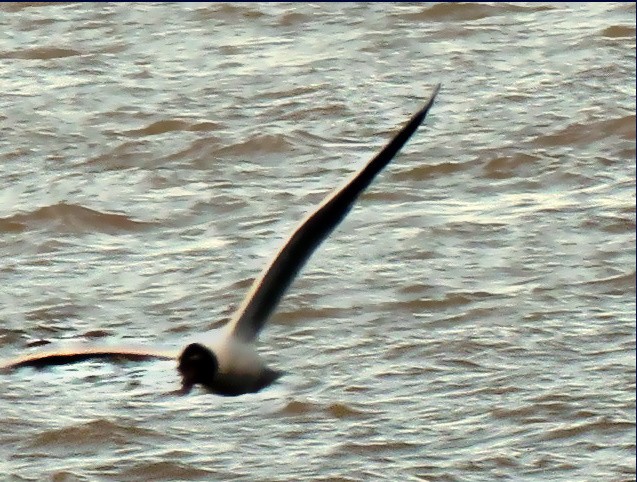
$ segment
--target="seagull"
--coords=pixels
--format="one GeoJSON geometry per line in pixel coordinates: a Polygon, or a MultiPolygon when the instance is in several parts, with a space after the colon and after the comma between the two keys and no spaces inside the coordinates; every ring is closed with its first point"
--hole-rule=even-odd
{"type": "Polygon", "coordinates": [[[342,186],[328,195],[316,209],[309,213],[278,251],[271,261],[254,281],[248,293],[239,308],[228,323],[208,335],[205,342],[194,342],[189,344],[178,354],[141,347],[111,347],[85,346],[32,353],[0,364],[0,371],[7,372],[24,367],[42,368],[54,365],[61,365],[94,359],[116,361],[177,360],[177,368],[182,380],[182,386],[178,393],[187,395],[196,384],[215,394],[226,396],[235,396],[257,392],[270,385],[282,376],[283,372],[268,367],[255,349],[255,343],[266,322],[274,311],[285,293],[313,253],[346,216],[360,195],[389,163],[421,125],[433,104],[440,87],[439,83],[425,104],[395,135],[385,147],[342,186]]]}

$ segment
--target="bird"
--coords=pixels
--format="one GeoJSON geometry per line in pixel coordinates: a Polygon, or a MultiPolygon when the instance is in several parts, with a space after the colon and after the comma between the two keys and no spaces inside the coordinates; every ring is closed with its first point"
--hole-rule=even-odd
{"type": "Polygon", "coordinates": [[[0,371],[8,372],[25,367],[40,368],[94,359],[113,361],[143,361],[156,359],[176,360],[182,384],[176,393],[187,394],[196,386],[202,386],[206,391],[223,396],[237,396],[249,393],[255,393],[269,386],[282,376],[283,372],[267,366],[256,350],[255,343],[265,324],[294,280],[315,251],[341,222],[352,208],[358,198],[408,141],[425,119],[440,89],[441,84],[437,84],[423,107],[418,110],[382,149],[339,188],[330,193],[320,204],[305,217],[254,281],[239,308],[225,325],[208,334],[205,341],[190,342],[179,354],[142,347],[87,346],[31,353],[0,364],[0,371]]]}

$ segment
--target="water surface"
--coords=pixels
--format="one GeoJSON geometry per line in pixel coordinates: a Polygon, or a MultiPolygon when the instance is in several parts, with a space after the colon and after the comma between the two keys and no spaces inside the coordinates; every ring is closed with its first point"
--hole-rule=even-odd
{"type": "Polygon", "coordinates": [[[347,219],[313,258],[262,335],[260,350],[269,363],[289,374],[262,393],[228,399],[197,391],[184,398],[166,396],[179,382],[172,362],[111,365],[96,362],[42,371],[24,370],[0,377],[0,473],[15,481],[237,480],[634,481],[635,463],[635,6],[631,3],[579,4],[2,4],[0,8],[0,285],[0,358],[36,349],[37,340],[184,346],[185,340],[226,321],[265,262],[308,210],[370,157],[423,102],[436,82],[444,85],[425,125],[367,192],[347,219]]]}

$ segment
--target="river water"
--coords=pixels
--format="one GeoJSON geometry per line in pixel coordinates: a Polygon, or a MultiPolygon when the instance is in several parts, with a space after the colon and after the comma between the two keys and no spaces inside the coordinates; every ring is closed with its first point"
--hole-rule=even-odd
{"type": "Polygon", "coordinates": [[[187,338],[225,323],[262,267],[306,212],[369,158],[426,99],[436,82],[443,86],[424,126],[363,196],[343,224],[316,253],[262,334],[259,349],[269,364],[288,373],[279,383],[257,394],[226,399],[197,390],[185,397],[166,395],[180,383],[172,361],[114,364],[91,362],[39,371],[27,369],[0,376],[0,473],[9,481],[374,480],[455,481],[632,481],[635,470],[635,3],[575,4],[540,3],[526,4],[1,4],[0,13],[0,359],[36,350],[40,340],[182,346],[187,338]]]}

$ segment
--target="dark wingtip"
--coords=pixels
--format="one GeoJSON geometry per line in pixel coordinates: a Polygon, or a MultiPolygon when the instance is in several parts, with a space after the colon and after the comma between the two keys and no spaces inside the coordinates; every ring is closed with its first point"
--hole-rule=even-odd
{"type": "Polygon", "coordinates": [[[441,83],[437,83],[439,84],[436,84],[431,94],[430,95],[429,99],[421,110],[417,115],[419,117],[425,118],[424,117],[427,113],[433,104],[439,92],[441,87],[441,83]]]}

